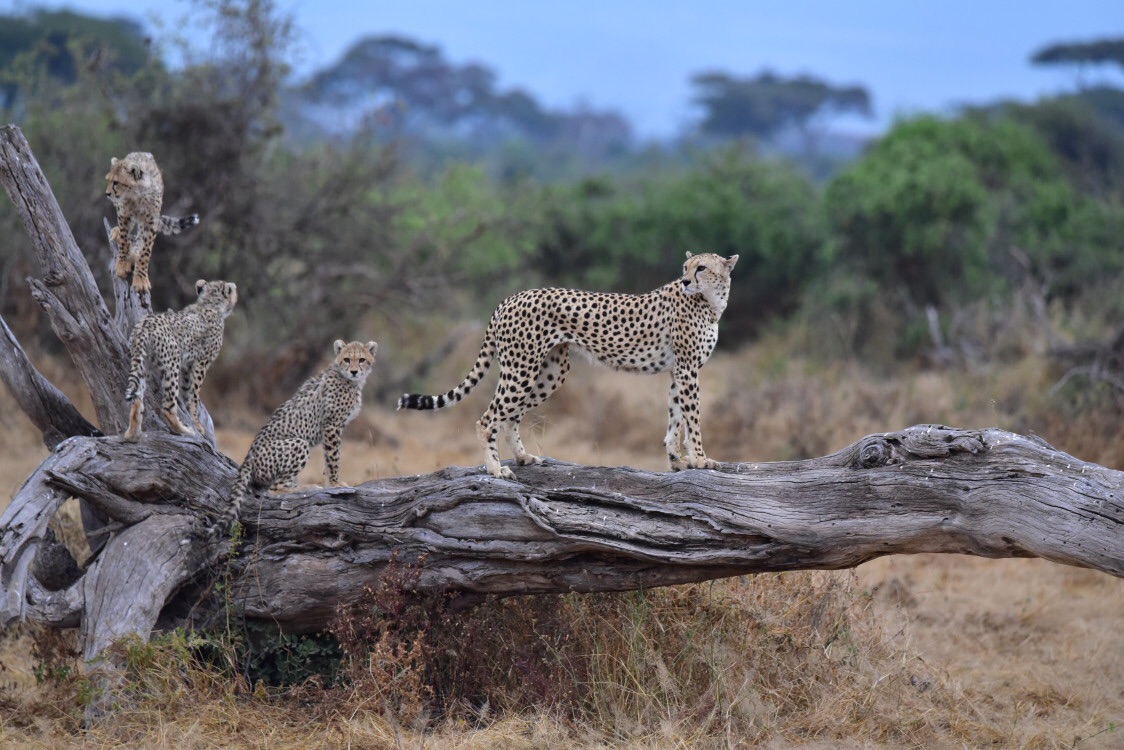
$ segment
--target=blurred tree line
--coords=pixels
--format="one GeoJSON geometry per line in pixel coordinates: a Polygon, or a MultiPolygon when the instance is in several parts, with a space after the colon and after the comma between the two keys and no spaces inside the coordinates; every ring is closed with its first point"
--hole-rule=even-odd
{"type": "MultiPolygon", "coordinates": [[[[1113,116],[1120,92],[1105,86],[1031,104],[999,103],[948,117],[922,116],[898,122],[856,159],[825,177],[775,155],[763,156],[762,143],[785,129],[802,129],[834,112],[870,113],[872,104],[864,88],[765,72],[748,78],[712,71],[694,77],[701,116],[693,132],[677,144],[636,145],[625,120],[610,112],[550,112],[525,91],[500,91],[485,65],[452,65],[435,48],[395,36],[362,39],[337,63],[296,86],[288,84],[292,27],[270,0],[199,0],[194,16],[207,49],[184,46],[174,69],[134,23],[41,12],[0,19],[0,59],[6,118],[22,126],[84,251],[108,278],[109,256],[101,221],[113,213],[102,192],[109,159],[135,149],[152,151],[165,174],[165,213],[199,212],[203,224],[182,237],[160,237],[153,262],[154,299],[159,308],[183,305],[197,277],[235,280],[241,291],[239,323],[232,319],[234,356],[265,356],[300,380],[331,339],[395,331],[403,356],[420,357],[442,338],[439,332],[410,343],[426,322],[485,316],[504,295],[537,283],[642,292],[673,279],[686,250],[741,254],[722,340],[727,347],[751,338],[765,326],[802,325],[824,351],[856,356],[914,357],[924,345],[917,326],[977,303],[1001,310],[1006,301],[1031,288],[1045,305],[1087,306],[1113,325],[1124,319],[1119,279],[1124,257],[1124,122],[1113,116]],[[323,127],[350,112],[347,129],[323,127]],[[543,163],[558,167],[548,180],[543,163]]],[[[21,281],[29,273],[22,229],[6,201],[0,208],[6,242],[0,247],[0,310],[23,337],[40,325],[21,281]]],[[[1043,64],[1082,54],[1071,44],[1066,56],[1046,55],[1043,64]]]]}

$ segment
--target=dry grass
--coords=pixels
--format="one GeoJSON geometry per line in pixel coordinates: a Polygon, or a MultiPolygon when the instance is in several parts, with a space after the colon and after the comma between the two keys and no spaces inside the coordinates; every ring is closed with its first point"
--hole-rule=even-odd
{"type": "MultiPolygon", "coordinates": [[[[1124,742],[1110,726],[1124,721],[1124,601],[1117,578],[1035,560],[987,560],[946,554],[885,557],[850,572],[766,575],[628,594],[495,601],[456,619],[433,613],[423,627],[389,629],[368,618],[349,649],[348,686],[326,690],[312,684],[282,691],[249,685],[188,657],[181,642],[134,647],[133,671],[111,718],[93,730],[79,728],[82,676],[72,673],[37,683],[35,667],[67,664],[64,641],[52,644],[28,625],[0,633],[0,746],[67,747],[673,748],[678,747],[854,748],[1111,748],[1124,742]]],[[[828,365],[791,355],[791,346],[777,337],[735,355],[719,356],[703,370],[705,439],[709,455],[726,460],[799,458],[831,452],[866,434],[923,422],[999,427],[1040,434],[1064,451],[1113,467],[1124,466],[1119,409],[1111,403],[1050,400],[1043,395],[1056,377],[1032,354],[964,372],[920,371],[888,378],[852,362],[828,365]]],[[[565,388],[526,422],[525,439],[531,450],[575,462],[663,469],[665,380],[621,375],[579,364],[565,388]]],[[[382,405],[369,405],[345,439],[341,478],[349,482],[482,462],[472,427],[487,398],[479,394],[462,407],[437,414],[394,413],[382,405]]],[[[27,421],[0,391],[0,487],[11,493],[45,455],[27,421]]],[[[263,416],[217,408],[220,448],[240,459],[263,416]]],[[[430,381],[437,388],[457,381],[476,350],[469,341],[430,381]]],[[[302,478],[318,482],[321,469],[316,460],[302,478]]],[[[76,524],[71,510],[60,526],[76,524]]]]}

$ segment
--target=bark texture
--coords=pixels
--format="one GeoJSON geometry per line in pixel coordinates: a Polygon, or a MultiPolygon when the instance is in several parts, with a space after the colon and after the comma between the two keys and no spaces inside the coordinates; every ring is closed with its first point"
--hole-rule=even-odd
{"type": "MultiPolygon", "coordinates": [[[[766,571],[845,568],[890,553],[959,552],[992,557],[1036,556],[1124,576],[1124,473],[1080,461],[1038,440],[995,429],[967,430],[926,424],[866,437],[830,456],[792,462],[723,464],[718,470],[659,473],[548,462],[543,466],[515,467],[517,481],[496,479],[477,468],[451,468],[432,474],[373,481],[354,488],[317,489],[248,498],[243,510],[244,537],[236,555],[226,560],[230,540],[207,541],[199,532],[224,508],[237,465],[215,449],[212,436],[174,437],[155,419],[137,444],[119,438],[126,410],[118,395],[124,380],[125,330],[134,313],[111,317],[18,128],[0,128],[0,179],[25,216],[45,276],[30,283],[93,394],[102,437],[37,373],[9,332],[0,351],[0,374],[54,449],[0,517],[0,626],[28,618],[60,627],[80,627],[83,652],[92,661],[120,636],[198,622],[208,611],[207,583],[221,567],[229,575],[228,602],[248,618],[268,618],[295,632],[324,628],[340,604],[358,599],[394,559],[417,565],[417,589],[463,592],[462,603],[488,595],[624,590],[766,571]],[[95,554],[82,571],[48,575],[39,554],[54,556],[46,525],[67,497],[78,497],[90,511],[87,530],[95,554]]],[[[146,302],[117,287],[118,303],[143,314],[146,302]]]]}

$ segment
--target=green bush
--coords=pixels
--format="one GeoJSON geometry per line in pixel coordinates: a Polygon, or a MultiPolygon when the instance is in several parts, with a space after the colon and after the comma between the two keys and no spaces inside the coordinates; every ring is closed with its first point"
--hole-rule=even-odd
{"type": "Polygon", "coordinates": [[[1084,287],[1119,269],[1121,259],[1119,233],[1121,214],[1119,208],[1078,190],[1044,139],[1034,129],[1009,117],[962,117],[951,121],[928,116],[899,123],[868,154],[828,185],[824,202],[830,234],[832,264],[872,278],[881,290],[894,294],[899,289],[911,305],[945,307],[977,299],[1020,284],[1029,275],[1056,296],[1069,301],[1084,287]]]}

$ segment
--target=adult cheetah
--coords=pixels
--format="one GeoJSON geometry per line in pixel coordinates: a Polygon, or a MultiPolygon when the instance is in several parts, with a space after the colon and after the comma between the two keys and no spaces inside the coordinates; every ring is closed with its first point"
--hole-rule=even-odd
{"type": "Polygon", "coordinates": [[[703,452],[699,419],[699,369],[709,358],[717,342],[719,320],[726,307],[730,288],[730,275],[739,257],[688,253],[680,278],[648,293],[639,295],[591,292],[556,288],[536,289],[520,292],[502,302],[491,317],[476,364],[460,385],[441,395],[404,394],[398,401],[398,409],[436,410],[460,401],[475,388],[495,357],[499,362],[499,379],[493,399],[477,424],[478,436],[484,446],[486,471],[497,478],[514,478],[513,472],[499,463],[496,437],[503,431],[519,466],[543,461],[525,450],[519,435],[519,423],[527,411],[545,401],[563,382],[568,372],[571,346],[584,350],[600,363],[621,371],[650,374],[670,371],[669,424],[664,441],[672,470],[717,467],[703,452]]]}

